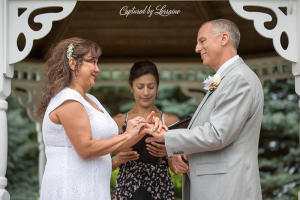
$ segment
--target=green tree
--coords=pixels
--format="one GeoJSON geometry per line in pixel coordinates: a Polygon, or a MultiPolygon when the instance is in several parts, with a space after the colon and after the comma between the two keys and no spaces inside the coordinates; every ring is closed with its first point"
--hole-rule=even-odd
{"type": "Polygon", "coordinates": [[[8,125],[8,156],[7,171],[6,176],[8,180],[8,185],[6,188],[10,195],[12,200],[36,200],[39,188],[38,177],[38,151],[37,134],[35,130],[35,125],[28,117],[25,109],[21,107],[15,95],[11,94],[7,99],[8,105],[7,115],[8,125]]]}
{"type": "Polygon", "coordinates": [[[273,80],[269,81],[264,84],[264,109],[259,146],[259,163],[263,198],[266,200],[274,199],[275,200],[289,200],[296,196],[298,192],[300,183],[300,159],[299,136],[299,118],[300,114],[299,103],[299,99],[294,90],[295,82],[293,78],[289,79],[279,80],[273,80]]]}

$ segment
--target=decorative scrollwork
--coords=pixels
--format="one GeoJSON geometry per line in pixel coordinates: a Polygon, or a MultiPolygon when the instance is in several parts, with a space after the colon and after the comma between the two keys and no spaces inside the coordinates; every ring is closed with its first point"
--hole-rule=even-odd
{"type": "Polygon", "coordinates": [[[30,119],[35,122],[39,122],[42,120],[38,116],[33,113],[36,111],[36,106],[38,105],[42,92],[44,81],[43,71],[44,67],[44,63],[19,62],[15,65],[15,69],[16,77],[12,78],[11,87],[12,91],[18,98],[19,103],[25,108],[30,119]]]}
{"type": "Polygon", "coordinates": [[[272,1],[264,0],[260,1],[242,0],[230,0],[231,6],[236,13],[240,16],[246,19],[253,20],[254,22],[254,26],[258,33],[265,37],[273,39],[273,44],[275,49],[279,55],[288,60],[293,62],[297,62],[297,19],[296,15],[297,13],[294,8],[295,1],[291,0],[287,1],[286,0],[276,1],[272,1]],[[248,12],[243,9],[244,6],[252,6],[265,7],[271,9],[276,14],[277,18],[277,24],[273,30],[269,30],[264,27],[264,23],[272,20],[271,16],[267,14],[258,12],[248,12]],[[283,32],[287,34],[289,42],[288,46],[286,50],[281,46],[280,38],[283,32]],[[286,16],[278,7],[287,7],[288,12],[286,16]]]}
{"type": "Polygon", "coordinates": [[[41,95],[41,89],[38,84],[34,87],[30,87],[29,84],[25,84],[26,86],[24,87],[16,86],[21,84],[14,84],[18,82],[15,80],[12,85],[12,92],[16,95],[18,96],[18,100],[21,105],[25,108],[30,119],[34,122],[39,122],[42,120],[36,115],[34,115],[34,113],[36,109],[36,104],[37,106],[39,102],[39,98],[41,95]]]}
{"type": "Polygon", "coordinates": [[[8,45],[9,52],[8,56],[9,64],[13,64],[20,61],[26,57],[30,52],[33,44],[33,40],[42,38],[47,35],[50,31],[52,27],[52,22],[60,20],[66,17],[71,13],[75,6],[77,1],[9,1],[9,6],[8,11],[9,15],[8,40],[9,40],[8,45]],[[64,9],[58,13],[46,13],[38,15],[34,18],[34,23],[41,23],[42,27],[39,31],[35,31],[30,28],[28,24],[28,19],[31,13],[35,10],[41,8],[46,8],[49,7],[61,7],[64,9]],[[22,32],[26,39],[26,44],[22,52],[17,48],[17,38],[22,32]],[[27,8],[19,17],[18,14],[18,8],[27,8]]]}

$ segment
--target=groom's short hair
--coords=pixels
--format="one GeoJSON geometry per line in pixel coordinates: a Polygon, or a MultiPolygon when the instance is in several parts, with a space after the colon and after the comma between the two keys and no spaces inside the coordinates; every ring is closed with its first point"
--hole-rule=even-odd
{"type": "Polygon", "coordinates": [[[230,42],[233,48],[237,51],[240,41],[240,33],[238,28],[235,23],[232,22],[226,19],[215,19],[217,20],[208,21],[201,25],[200,30],[201,28],[201,27],[208,23],[211,23],[212,25],[210,30],[213,35],[214,35],[226,32],[229,36],[230,42]]]}

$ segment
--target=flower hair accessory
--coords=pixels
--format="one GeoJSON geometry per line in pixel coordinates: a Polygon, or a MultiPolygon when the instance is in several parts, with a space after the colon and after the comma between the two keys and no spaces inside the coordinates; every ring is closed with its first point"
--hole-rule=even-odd
{"type": "Polygon", "coordinates": [[[209,77],[205,79],[203,83],[204,83],[204,89],[212,92],[216,90],[220,83],[221,78],[219,74],[215,74],[217,75],[212,76],[214,77],[208,76],[209,77]]]}
{"type": "Polygon", "coordinates": [[[67,57],[68,59],[72,58],[73,49],[74,47],[72,43],[69,45],[68,44],[67,57]]]}

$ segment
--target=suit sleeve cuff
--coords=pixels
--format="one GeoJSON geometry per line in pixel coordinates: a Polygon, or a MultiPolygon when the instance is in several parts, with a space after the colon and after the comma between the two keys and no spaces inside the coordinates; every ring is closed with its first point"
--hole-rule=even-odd
{"type": "Polygon", "coordinates": [[[175,145],[175,141],[174,143],[173,140],[174,134],[173,137],[171,131],[167,131],[169,132],[166,132],[164,136],[165,136],[165,145],[168,156],[169,157],[177,156],[179,155],[183,155],[184,153],[184,151],[183,150],[178,148],[178,145],[175,145]]]}

